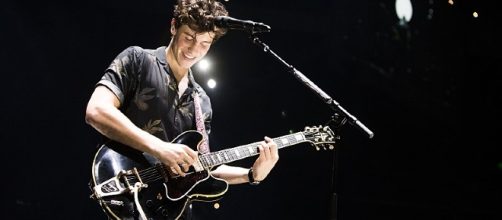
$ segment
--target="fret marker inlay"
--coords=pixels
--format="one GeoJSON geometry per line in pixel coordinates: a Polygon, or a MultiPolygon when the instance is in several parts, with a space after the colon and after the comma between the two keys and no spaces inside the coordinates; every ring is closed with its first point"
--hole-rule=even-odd
{"type": "Polygon", "coordinates": [[[296,137],[294,138],[298,141],[304,140],[303,139],[302,135],[298,134],[294,136],[296,137]]]}
{"type": "Polygon", "coordinates": [[[282,139],[281,140],[283,144],[288,144],[289,143],[288,139],[284,138],[282,139]]]}

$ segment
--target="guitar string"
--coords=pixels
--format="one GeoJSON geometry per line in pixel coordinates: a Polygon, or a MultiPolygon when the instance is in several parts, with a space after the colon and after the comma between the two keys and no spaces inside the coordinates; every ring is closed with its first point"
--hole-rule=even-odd
{"type": "MultiPolygon", "coordinates": [[[[216,152],[205,154],[199,156],[199,162],[202,166],[206,168],[221,163],[226,163],[234,161],[242,158],[259,154],[259,152],[256,148],[258,147],[259,142],[253,143],[237,147],[216,152]],[[251,146],[252,152],[248,151],[251,146]],[[235,151],[239,152],[238,156],[235,151]],[[214,156],[218,159],[213,159],[214,156]],[[208,160],[209,164],[206,162],[208,160]]],[[[163,178],[162,174],[157,170],[158,166],[153,166],[137,172],[142,180],[147,182],[150,181],[155,181],[163,178]]],[[[304,140],[298,140],[294,139],[294,134],[287,135],[277,138],[273,138],[274,142],[278,145],[278,148],[295,144],[302,142],[304,140]],[[284,146],[282,142],[278,142],[283,139],[287,139],[290,144],[284,144],[284,146]]],[[[135,176],[127,176],[126,178],[129,180],[134,180],[138,178],[135,176]]],[[[166,169],[166,166],[161,166],[160,169],[166,169]]]]}

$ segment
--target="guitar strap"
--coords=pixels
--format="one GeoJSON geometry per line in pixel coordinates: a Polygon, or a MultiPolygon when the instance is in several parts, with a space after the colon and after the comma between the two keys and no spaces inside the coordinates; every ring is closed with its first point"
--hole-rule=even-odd
{"type": "Polygon", "coordinates": [[[203,135],[203,139],[202,142],[199,147],[199,153],[204,154],[209,153],[210,151],[208,143],[208,136],[205,127],[204,122],[204,118],[202,112],[200,100],[200,98],[197,92],[194,92],[193,94],[195,113],[195,118],[197,130],[203,135]]]}

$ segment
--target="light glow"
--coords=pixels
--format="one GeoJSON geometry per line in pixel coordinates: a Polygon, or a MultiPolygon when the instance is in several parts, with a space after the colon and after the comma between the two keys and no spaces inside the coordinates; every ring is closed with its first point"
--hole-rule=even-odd
{"type": "Polygon", "coordinates": [[[412,5],[410,0],[396,0],[395,5],[396,12],[397,16],[401,21],[405,21],[408,22],[411,20],[413,12],[412,5]]]}
{"type": "Polygon", "coordinates": [[[216,81],[212,79],[209,79],[207,82],[208,87],[212,89],[216,87],[216,81]]]}
{"type": "Polygon", "coordinates": [[[210,69],[211,65],[210,61],[207,60],[207,59],[203,59],[199,61],[197,65],[199,69],[200,70],[204,72],[206,72],[210,69]]]}

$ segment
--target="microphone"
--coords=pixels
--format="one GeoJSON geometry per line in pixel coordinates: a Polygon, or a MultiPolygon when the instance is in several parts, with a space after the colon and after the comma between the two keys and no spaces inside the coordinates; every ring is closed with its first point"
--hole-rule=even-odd
{"type": "Polygon", "coordinates": [[[249,32],[254,33],[270,32],[271,28],[271,27],[263,23],[251,21],[252,20],[241,20],[227,16],[216,16],[213,21],[215,25],[220,27],[235,30],[251,31],[249,32]]]}

